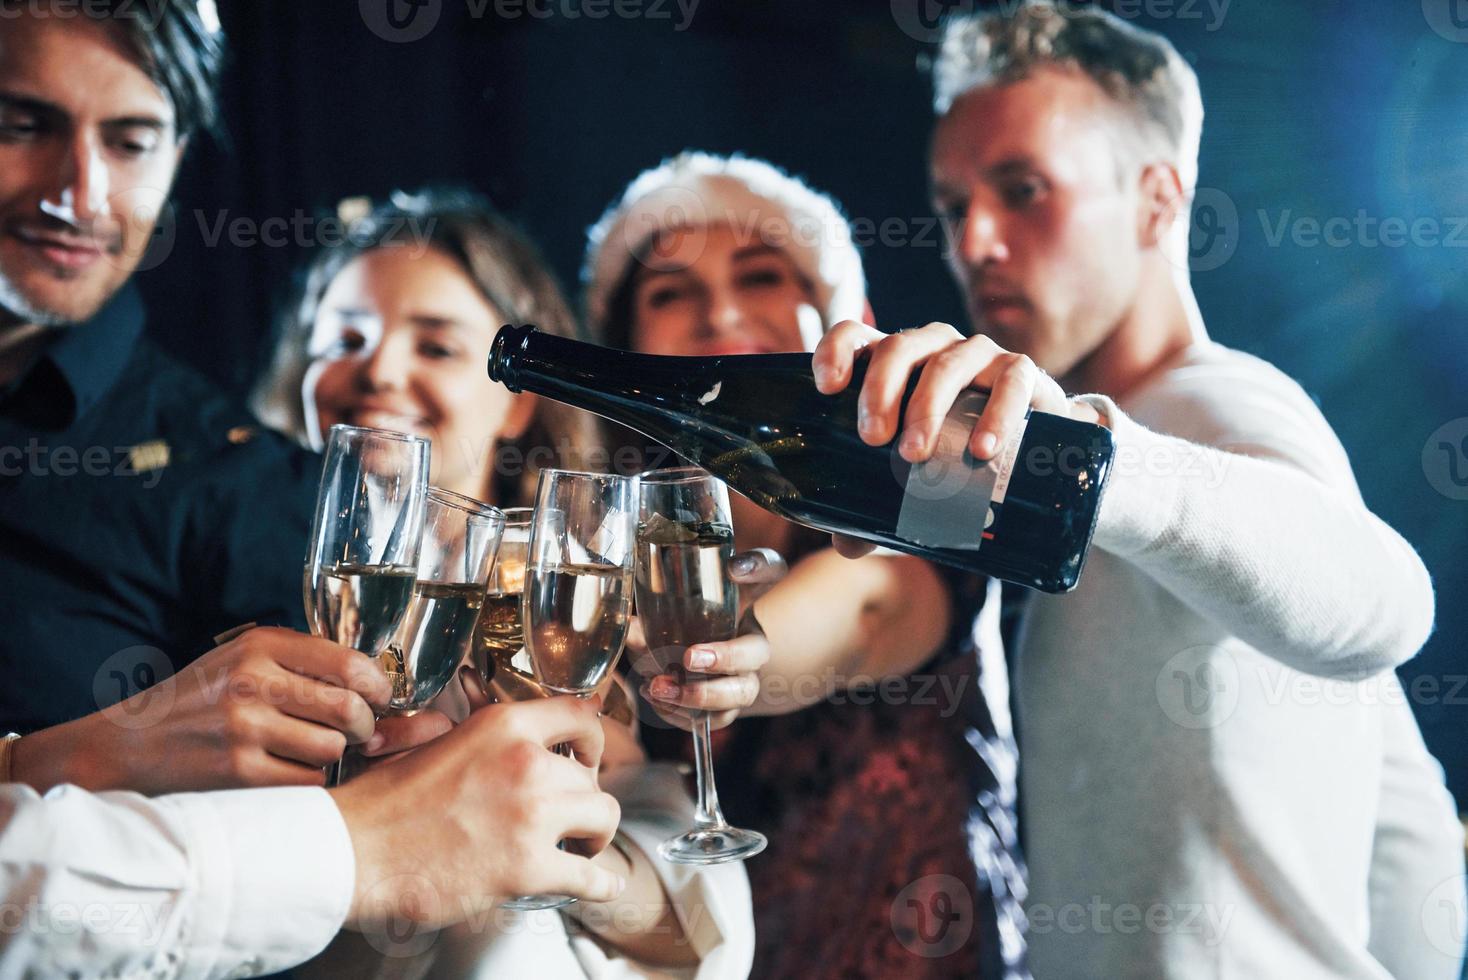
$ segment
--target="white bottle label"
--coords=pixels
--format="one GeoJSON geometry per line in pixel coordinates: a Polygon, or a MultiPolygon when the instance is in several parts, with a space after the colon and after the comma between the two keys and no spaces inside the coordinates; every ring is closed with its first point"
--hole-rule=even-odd
{"type": "Polygon", "coordinates": [[[910,466],[894,453],[894,471],[907,470],[903,499],[895,531],[898,537],[924,547],[979,551],[985,538],[992,537],[991,528],[1004,501],[1026,427],[1022,427],[991,461],[980,464],[968,450],[968,443],[988,397],[985,393],[970,390],[961,394],[942,425],[935,454],[923,463],[910,466]]]}

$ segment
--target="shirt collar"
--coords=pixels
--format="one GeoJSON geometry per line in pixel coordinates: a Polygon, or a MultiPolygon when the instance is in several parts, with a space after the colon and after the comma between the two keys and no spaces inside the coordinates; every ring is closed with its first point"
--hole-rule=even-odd
{"type": "Polygon", "coordinates": [[[71,422],[81,418],[90,408],[105,397],[119,378],[144,325],[144,308],[134,287],[125,286],[92,318],[84,323],[60,329],[56,340],[43,356],[50,361],[70,391],[72,398],[71,422]]]}

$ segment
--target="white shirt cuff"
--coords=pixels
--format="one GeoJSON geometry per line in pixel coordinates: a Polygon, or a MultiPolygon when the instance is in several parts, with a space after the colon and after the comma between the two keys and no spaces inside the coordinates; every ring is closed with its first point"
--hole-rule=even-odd
{"type": "Polygon", "coordinates": [[[183,945],[189,957],[199,959],[183,972],[189,976],[252,975],[286,970],[319,954],[345,923],[355,884],[354,854],[348,830],[332,798],[323,789],[285,787],[207,793],[179,794],[158,799],[159,805],[178,808],[196,842],[199,905],[194,924],[195,935],[183,945]]]}

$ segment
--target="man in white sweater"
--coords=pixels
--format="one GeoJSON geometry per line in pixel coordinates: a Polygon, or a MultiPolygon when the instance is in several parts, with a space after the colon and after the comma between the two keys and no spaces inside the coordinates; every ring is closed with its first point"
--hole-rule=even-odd
{"type": "Polygon", "coordinates": [[[1187,276],[1187,213],[1196,180],[1203,107],[1195,75],[1166,40],[1099,11],[1032,3],[950,22],[935,69],[937,122],[931,149],[932,192],[949,231],[951,269],[966,294],[975,336],[936,323],[888,337],[856,322],[833,329],[815,353],[817,384],[829,394],[846,386],[857,350],[871,354],[860,403],[862,438],[877,446],[898,438],[903,457],[918,462],[935,452],[937,427],[964,387],[993,390],[968,447],[982,461],[1020,437],[1029,408],[1108,425],[1118,449],[1085,574],[1072,595],[1032,597],[1021,632],[1017,684],[1030,885],[1031,965],[1037,977],[1452,978],[1462,963],[1433,917],[1462,917],[1463,841],[1439,768],[1426,751],[1392,669],[1418,651],[1433,625],[1432,583],[1411,546],[1365,508],[1339,441],[1301,388],[1267,363],[1208,341],[1187,276]],[[921,368],[921,379],[903,415],[903,386],[921,368]]]}

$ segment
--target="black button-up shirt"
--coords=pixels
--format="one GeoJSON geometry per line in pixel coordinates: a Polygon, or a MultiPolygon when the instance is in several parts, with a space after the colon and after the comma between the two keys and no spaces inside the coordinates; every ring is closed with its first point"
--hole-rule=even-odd
{"type": "Polygon", "coordinates": [[[0,392],[0,730],[25,732],[80,717],[150,685],[208,648],[214,635],[246,621],[303,627],[302,566],[320,467],[317,457],[258,427],[248,410],[142,337],[144,313],[134,290],[124,289],[92,322],[63,329],[22,375],[0,392]]]}

